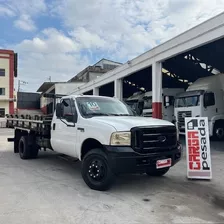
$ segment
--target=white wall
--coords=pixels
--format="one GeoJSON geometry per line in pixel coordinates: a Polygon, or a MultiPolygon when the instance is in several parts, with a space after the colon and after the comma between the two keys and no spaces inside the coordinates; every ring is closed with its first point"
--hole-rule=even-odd
{"type": "MultiPolygon", "coordinates": [[[[55,88],[55,94],[68,95],[75,91],[78,87],[85,84],[84,82],[74,82],[70,83],[57,83],[46,91],[47,94],[55,88]]],[[[41,96],[40,101],[40,107],[44,114],[46,109],[45,107],[49,104],[53,102],[53,98],[48,98],[41,96]]]]}
{"type": "MultiPolygon", "coordinates": [[[[8,58],[0,58],[0,67],[1,69],[5,69],[5,76],[0,76],[0,88],[5,88],[5,95],[0,95],[0,108],[5,108],[5,114],[8,114],[9,112],[9,65],[10,59],[8,58]]],[[[5,56],[9,57],[9,54],[1,54],[1,56],[5,56]]]]}
{"type": "Polygon", "coordinates": [[[70,83],[59,83],[55,84],[55,94],[62,94],[67,95],[71,93],[75,90],[80,86],[84,85],[86,83],[80,82],[74,82],[70,83]]]}
{"type": "Polygon", "coordinates": [[[89,73],[89,81],[91,81],[103,75],[104,73],[90,72],[89,73]]]}

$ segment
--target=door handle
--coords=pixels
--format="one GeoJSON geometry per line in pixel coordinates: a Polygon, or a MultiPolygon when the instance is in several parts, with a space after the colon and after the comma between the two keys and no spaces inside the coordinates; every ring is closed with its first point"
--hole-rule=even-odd
{"type": "Polygon", "coordinates": [[[54,124],[53,122],[53,130],[55,130],[56,126],[55,122],[54,124]]]}
{"type": "Polygon", "coordinates": [[[80,131],[83,132],[86,131],[84,130],[86,129],[80,127],[76,129],[80,131]]]}

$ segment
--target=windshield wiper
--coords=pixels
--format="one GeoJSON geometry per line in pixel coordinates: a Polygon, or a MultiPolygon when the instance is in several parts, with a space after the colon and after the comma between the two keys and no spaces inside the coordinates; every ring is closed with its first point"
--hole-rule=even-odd
{"type": "Polygon", "coordinates": [[[136,115],[125,114],[121,114],[107,113],[89,113],[85,115],[88,116],[134,116],[136,115]]]}
{"type": "Polygon", "coordinates": [[[103,113],[90,113],[86,114],[86,116],[109,116],[109,114],[103,113]]]}
{"type": "Polygon", "coordinates": [[[134,116],[136,115],[124,114],[110,114],[108,115],[119,116],[134,116]]]}

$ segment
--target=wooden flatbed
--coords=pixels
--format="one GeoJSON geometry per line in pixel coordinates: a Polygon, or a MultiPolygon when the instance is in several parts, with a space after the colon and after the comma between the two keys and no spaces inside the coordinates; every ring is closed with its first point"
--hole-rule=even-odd
{"type": "Polygon", "coordinates": [[[15,115],[11,115],[7,117],[7,120],[6,127],[15,129],[14,138],[8,138],[8,141],[13,142],[14,142],[14,152],[18,154],[18,146],[21,136],[25,136],[29,139],[30,145],[36,144],[39,148],[44,148],[44,149],[48,148],[52,148],[50,143],[51,133],[51,123],[53,116],[51,115],[43,116],[35,115],[37,116],[21,115],[22,116],[15,115]]]}

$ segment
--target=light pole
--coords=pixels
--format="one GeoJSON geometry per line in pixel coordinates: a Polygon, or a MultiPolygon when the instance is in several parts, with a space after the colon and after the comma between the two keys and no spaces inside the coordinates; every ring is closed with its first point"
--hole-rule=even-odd
{"type": "Polygon", "coordinates": [[[21,85],[25,85],[29,83],[21,80],[18,80],[18,92],[20,92],[20,87],[21,85]]]}

